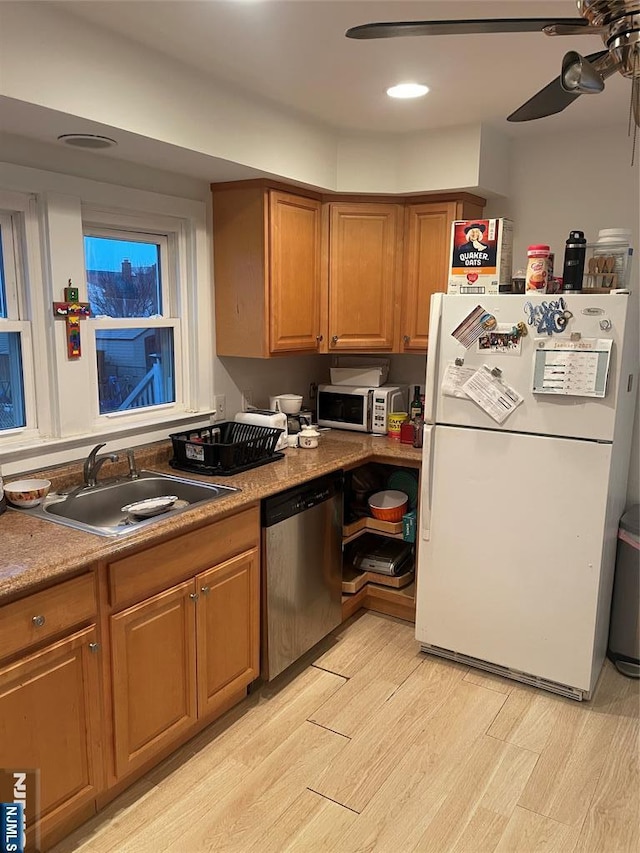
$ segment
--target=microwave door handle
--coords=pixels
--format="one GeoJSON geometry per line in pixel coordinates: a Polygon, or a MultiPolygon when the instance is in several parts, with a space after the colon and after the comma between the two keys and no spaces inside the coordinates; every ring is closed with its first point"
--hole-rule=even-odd
{"type": "Polygon", "coordinates": [[[366,431],[371,434],[373,427],[373,419],[374,399],[373,401],[374,393],[372,389],[367,392],[366,407],[366,431]]]}

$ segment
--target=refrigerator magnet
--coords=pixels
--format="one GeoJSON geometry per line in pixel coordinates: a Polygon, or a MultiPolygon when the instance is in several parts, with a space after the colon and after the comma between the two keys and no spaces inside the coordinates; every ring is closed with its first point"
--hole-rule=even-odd
{"type": "Polygon", "coordinates": [[[493,330],[497,327],[497,322],[496,317],[485,310],[482,306],[478,305],[462,321],[453,331],[451,334],[457,340],[468,350],[478,339],[482,335],[493,330]]]}
{"type": "Polygon", "coordinates": [[[524,310],[528,325],[535,327],[538,334],[546,333],[550,336],[564,332],[573,314],[569,311],[563,298],[559,296],[558,300],[543,301],[537,305],[529,301],[525,303],[524,310]]]}

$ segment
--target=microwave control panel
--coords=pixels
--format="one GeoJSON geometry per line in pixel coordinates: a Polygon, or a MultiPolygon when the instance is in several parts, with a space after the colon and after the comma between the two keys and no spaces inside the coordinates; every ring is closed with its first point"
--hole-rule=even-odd
{"type": "Polygon", "coordinates": [[[386,432],[386,398],[381,395],[376,395],[374,391],[373,416],[373,432],[377,433],[382,432],[386,432]]]}

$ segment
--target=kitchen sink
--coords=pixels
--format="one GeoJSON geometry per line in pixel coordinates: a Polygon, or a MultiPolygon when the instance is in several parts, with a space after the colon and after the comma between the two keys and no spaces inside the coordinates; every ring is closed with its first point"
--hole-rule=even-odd
{"type": "Polygon", "coordinates": [[[241,490],[228,486],[189,480],[180,477],[142,470],[137,479],[125,479],[109,482],[92,487],[80,487],[65,494],[50,494],[41,505],[25,512],[57,523],[104,536],[120,536],[130,534],[156,522],[184,511],[192,506],[221,499],[241,490]],[[164,496],[178,497],[176,503],[163,512],[147,517],[135,516],[123,510],[127,505],[164,496]]]}

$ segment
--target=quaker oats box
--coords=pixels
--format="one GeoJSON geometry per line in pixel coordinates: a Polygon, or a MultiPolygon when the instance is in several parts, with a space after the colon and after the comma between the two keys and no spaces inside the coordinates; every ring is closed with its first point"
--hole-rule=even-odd
{"type": "Polygon", "coordinates": [[[447,292],[453,294],[497,294],[511,289],[513,233],[513,224],[511,220],[501,219],[481,219],[458,221],[452,223],[450,256],[451,260],[447,292]]]}

